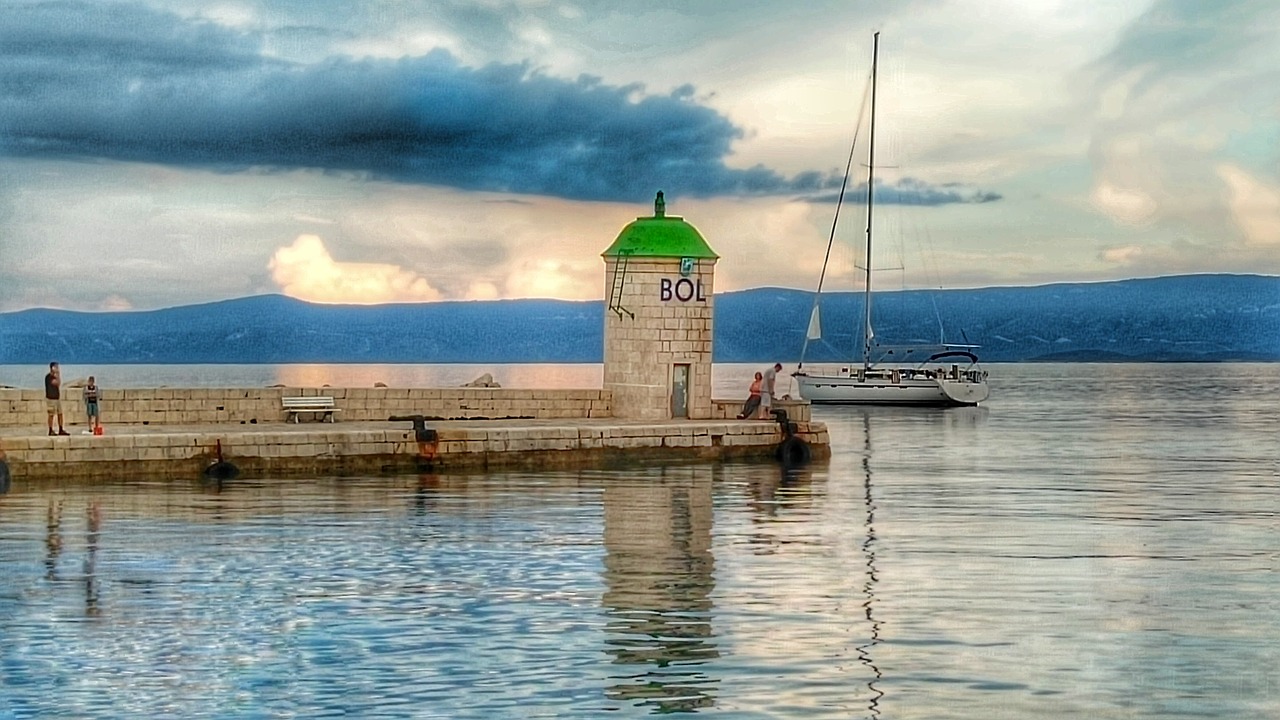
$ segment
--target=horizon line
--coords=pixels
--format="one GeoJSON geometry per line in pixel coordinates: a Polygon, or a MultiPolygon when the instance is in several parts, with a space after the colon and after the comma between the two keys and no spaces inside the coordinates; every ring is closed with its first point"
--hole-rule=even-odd
{"type": "MultiPolygon", "coordinates": [[[[366,303],[310,300],[289,295],[281,292],[264,293],[146,308],[98,309],[79,309],[49,306],[32,306],[11,310],[0,311],[0,316],[36,311],[46,311],[88,314],[144,313],[205,306],[258,298],[281,298],[310,305],[344,307],[377,307],[516,302],[602,303],[605,298],[577,299],[549,297],[533,297],[450,299],[423,301],[410,300],[366,303]]],[[[873,289],[873,293],[922,292],[962,292],[1003,289],[1027,289],[1074,285],[1101,285],[1130,282],[1209,276],[1250,277],[1280,279],[1280,275],[1243,272],[1213,272],[1207,271],[1101,280],[1056,281],[1033,284],[989,285],[962,287],[917,287],[873,289]]],[[[713,292],[713,297],[766,290],[817,294],[816,289],[769,285],[762,285],[741,289],[713,292]]],[[[863,290],[824,291],[824,294],[862,294],[863,290]]]]}

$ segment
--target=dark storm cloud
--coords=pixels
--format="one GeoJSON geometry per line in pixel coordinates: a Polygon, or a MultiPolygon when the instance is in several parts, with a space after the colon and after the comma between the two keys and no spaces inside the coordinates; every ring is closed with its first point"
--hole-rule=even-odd
{"type": "MultiPolygon", "coordinates": [[[[876,203],[925,206],[935,206],[953,204],[981,204],[1001,200],[1003,196],[995,192],[970,189],[955,183],[932,185],[914,178],[903,178],[892,184],[876,181],[874,198],[876,203]]],[[[856,187],[845,191],[845,202],[866,202],[867,184],[864,182],[856,187]]],[[[839,198],[838,193],[830,193],[814,198],[813,202],[834,202],[839,198]]]]}
{"type": "MultiPolygon", "coordinates": [[[[11,6],[0,20],[0,152],[14,156],[97,158],[236,170],[249,167],[310,168],[363,173],[387,180],[591,200],[635,200],[661,188],[676,196],[757,195],[824,192],[838,186],[838,176],[812,171],[788,178],[761,165],[744,170],[726,166],[725,159],[743,131],[713,109],[697,103],[693,86],[683,86],[666,96],[646,94],[641,85],[611,86],[591,77],[568,80],[548,76],[525,64],[463,67],[445,50],[399,60],[335,58],[305,66],[264,57],[262,36],[135,6],[62,2],[11,6]]],[[[904,191],[930,196],[933,204],[973,200],[946,200],[955,194],[919,183],[904,191]]]]}
{"type": "Polygon", "coordinates": [[[155,80],[209,70],[243,70],[263,65],[260,37],[236,32],[209,22],[184,20],[172,14],[138,6],[109,3],[52,2],[31,4],[9,4],[0,18],[0,50],[5,60],[3,73],[6,101],[19,89],[51,91],[53,79],[83,87],[98,87],[101,93],[111,89],[105,84],[135,77],[155,80]]]}

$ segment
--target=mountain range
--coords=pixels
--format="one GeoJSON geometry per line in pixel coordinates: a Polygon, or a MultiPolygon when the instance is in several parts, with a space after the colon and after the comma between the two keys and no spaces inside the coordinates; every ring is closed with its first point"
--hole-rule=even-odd
{"type": "MultiPolygon", "coordinates": [[[[604,305],[601,301],[509,300],[372,305],[313,304],[276,294],[148,311],[92,312],[34,309],[0,314],[0,364],[75,363],[127,364],[132,363],[576,363],[601,361],[604,305]]],[[[1092,283],[954,290],[875,292],[872,323],[878,340],[893,343],[949,341],[977,344],[983,360],[1002,362],[1069,361],[1280,361],[1280,276],[1204,274],[1092,283]]],[[[798,361],[843,361],[854,357],[861,341],[862,293],[824,293],[819,300],[824,338],[804,345],[815,293],[793,289],[760,288],[715,295],[715,361],[720,362],[798,361]]]]}

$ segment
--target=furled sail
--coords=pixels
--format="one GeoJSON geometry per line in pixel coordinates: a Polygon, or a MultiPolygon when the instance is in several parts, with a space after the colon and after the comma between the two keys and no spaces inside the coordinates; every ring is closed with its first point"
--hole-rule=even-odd
{"type": "Polygon", "coordinates": [[[821,332],[819,312],[819,307],[815,304],[812,311],[808,326],[806,337],[807,340],[816,340],[822,337],[821,332]]]}

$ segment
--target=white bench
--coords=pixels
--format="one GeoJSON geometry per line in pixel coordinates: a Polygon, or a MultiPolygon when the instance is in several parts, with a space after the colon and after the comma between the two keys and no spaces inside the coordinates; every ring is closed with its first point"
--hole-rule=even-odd
{"type": "Polygon", "coordinates": [[[342,410],[335,407],[335,398],[326,396],[309,396],[307,397],[282,397],[282,407],[288,414],[286,419],[291,419],[296,424],[301,413],[325,413],[325,417],[332,423],[334,419],[333,414],[342,410]]]}

